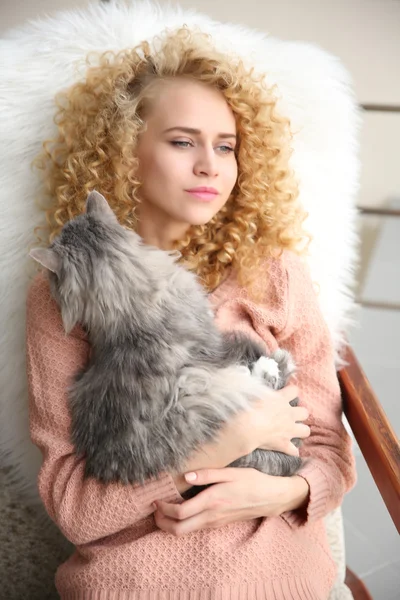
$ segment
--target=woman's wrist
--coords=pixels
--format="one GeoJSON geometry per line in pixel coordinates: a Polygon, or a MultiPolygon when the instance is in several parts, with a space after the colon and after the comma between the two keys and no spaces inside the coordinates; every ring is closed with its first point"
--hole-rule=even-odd
{"type": "Polygon", "coordinates": [[[309,498],[310,490],[308,483],[304,478],[298,475],[293,475],[295,476],[285,478],[286,486],[285,499],[283,503],[283,509],[281,514],[288,511],[304,508],[307,506],[309,498]]]}
{"type": "Polygon", "coordinates": [[[171,474],[172,479],[173,478],[175,486],[181,495],[185,492],[190,488],[193,486],[187,482],[186,481],[184,477],[184,474],[171,474]]]}

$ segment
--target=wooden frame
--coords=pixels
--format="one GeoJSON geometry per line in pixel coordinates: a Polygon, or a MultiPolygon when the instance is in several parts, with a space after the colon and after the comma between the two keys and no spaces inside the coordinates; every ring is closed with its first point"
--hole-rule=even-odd
{"type": "Polygon", "coordinates": [[[372,389],[366,376],[352,350],[349,346],[344,357],[348,365],[338,373],[344,405],[344,412],[381,495],[397,529],[400,534],[400,445],[390,424],[377,398],[372,389]]]}
{"type": "MultiPolygon", "coordinates": [[[[370,385],[368,380],[351,347],[347,347],[344,358],[348,365],[338,372],[344,405],[344,412],[365,460],[370,470],[384,502],[399,533],[400,533],[400,444],[379,402],[370,385]]],[[[364,585],[350,569],[346,569],[346,583],[351,590],[356,600],[371,600],[371,597],[364,585]]]]}
{"type": "Polygon", "coordinates": [[[355,600],[373,600],[367,589],[364,584],[350,569],[346,568],[346,573],[345,582],[351,591],[353,596],[355,600]]]}

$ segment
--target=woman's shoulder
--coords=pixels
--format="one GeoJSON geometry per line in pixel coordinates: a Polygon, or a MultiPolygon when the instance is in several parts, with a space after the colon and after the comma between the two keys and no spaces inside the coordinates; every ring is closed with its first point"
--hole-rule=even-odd
{"type": "Polygon", "coordinates": [[[253,276],[252,284],[254,293],[253,296],[247,287],[240,284],[238,275],[236,271],[232,269],[224,282],[211,294],[220,296],[225,294],[229,296],[239,297],[243,299],[257,298],[259,302],[262,302],[262,298],[271,300],[274,296],[280,299],[280,303],[287,301],[289,290],[296,286],[297,279],[309,276],[307,259],[293,251],[284,249],[262,259],[257,266],[253,276]]]}
{"type": "Polygon", "coordinates": [[[309,267],[307,255],[297,253],[291,250],[284,249],[277,255],[268,257],[260,266],[259,277],[257,278],[258,298],[264,298],[263,303],[270,309],[271,307],[285,314],[288,321],[292,309],[299,306],[303,301],[307,302],[314,297],[315,293],[309,267]]]}
{"type": "Polygon", "coordinates": [[[48,278],[45,272],[41,271],[31,280],[28,289],[26,302],[28,314],[33,314],[40,313],[44,315],[46,313],[50,314],[59,312],[58,306],[52,297],[48,278]]]}
{"type": "Polygon", "coordinates": [[[260,263],[257,279],[267,292],[270,293],[272,289],[280,290],[283,294],[283,290],[287,290],[296,287],[296,281],[305,278],[310,278],[309,265],[306,256],[297,253],[291,250],[283,249],[280,253],[268,257],[260,263]]]}
{"type": "Polygon", "coordinates": [[[309,264],[307,259],[307,255],[298,253],[295,250],[283,249],[278,256],[271,257],[267,259],[269,263],[280,277],[287,277],[287,276],[300,271],[303,273],[309,272],[309,264]]]}
{"type": "Polygon", "coordinates": [[[269,280],[269,285],[275,288],[285,289],[287,296],[297,295],[313,289],[313,284],[308,255],[285,249],[281,253],[278,257],[272,257],[268,259],[268,266],[266,270],[267,280],[269,280]]]}
{"type": "Polygon", "coordinates": [[[31,281],[28,288],[28,301],[33,301],[38,297],[42,298],[51,297],[49,282],[48,278],[44,271],[39,271],[34,277],[31,281]]]}
{"type": "MultiPolygon", "coordinates": [[[[49,334],[65,337],[65,332],[60,309],[51,292],[49,279],[45,271],[41,271],[34,277],[29,285],[26,302],[27,322],[28,328],[41,329],[45,330],[49,334]]],[[[75,338],[86,339],[86,334],[80,326],[76,326],[69,335],[75,338]]]]}

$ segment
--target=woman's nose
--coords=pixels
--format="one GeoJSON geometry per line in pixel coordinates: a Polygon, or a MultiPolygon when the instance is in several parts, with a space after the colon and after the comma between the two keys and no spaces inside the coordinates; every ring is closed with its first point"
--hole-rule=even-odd
{"type": "Polygon", "coordinates": [[[212,149],[203,149],[196,158],[194,166],[194,173],[199,176],[203,176],[214,177],[218,174],[217,162],[217,158],[215,154],[213,147],[212,149]]]}

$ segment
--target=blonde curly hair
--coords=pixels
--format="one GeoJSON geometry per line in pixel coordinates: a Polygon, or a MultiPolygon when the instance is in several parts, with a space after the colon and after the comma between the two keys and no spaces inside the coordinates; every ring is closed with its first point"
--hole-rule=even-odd
{"type": "Polygon", "coordinates": [[[87,69],[86,78],[56,96],[57,111],[54,120],[58,128],[58,138],[44,142],[42,151],[33,164],[42,171],[50,204],[45,208],[50,241],[56,236],[67,221],[83,211],[88,193],[94,189],[104,194],[122,225],[135,230],[137,223],[136,208],[140,200],[139,196],[140,182],[137,176],[138,161],[135,151],[137,139],[144,128],[144,113],[155,84],[173,77],[191,78],[217,88],[223,94],[235,117],[239,142],[237,147],[238,179],[229,199],[223,208],[205,225],[190,227],[185,238],[175,242],[175,248],[181,252],[183,264],[197,274],[207,290],[212,291],[225,277],[230,267],[236,270],[239,284],[251,290],[259,274],[260,262],[269,256],[279,255],[285,248],[304,253],[310,240],[302,226],[307,215],[298,203],[298,186],[289,164],[292,137],[289,120],[278,115],[276,108],[277,98],[265,82],[265,78],[246,68],[241,60],[220,53],[215,48],[210,37],[198,30],[190,30],[185,26],[173,32],[167,32],[153,40],[153,49],[147,41],[117,53],[108,51],[100,55],[91,54],[86,58],[87,69]]]}

